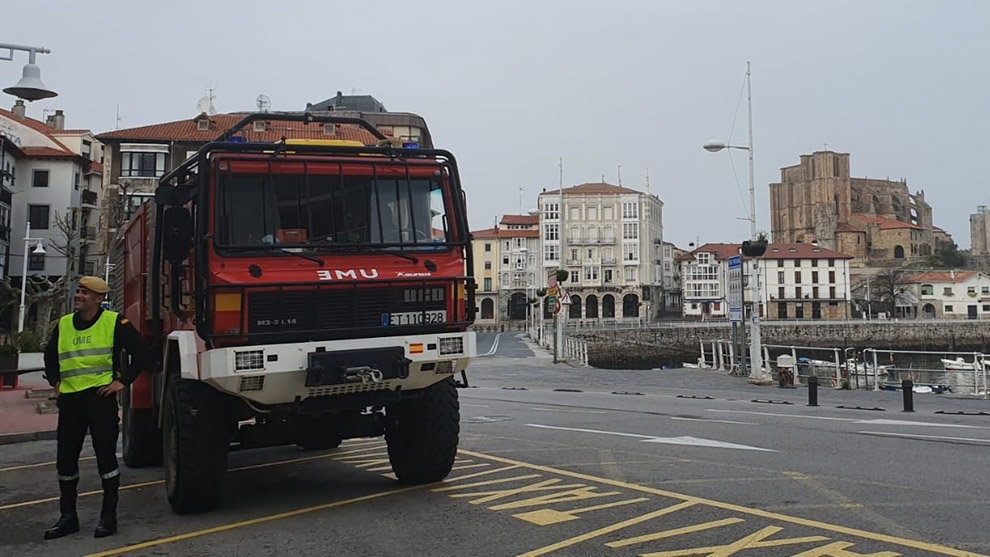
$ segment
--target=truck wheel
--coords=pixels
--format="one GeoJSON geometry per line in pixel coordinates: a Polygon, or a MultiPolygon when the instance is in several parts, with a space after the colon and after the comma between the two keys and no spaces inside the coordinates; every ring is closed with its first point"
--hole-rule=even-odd
{"type": "Polygon", "coordinates": [[[208,510],[220,505],[223,490],[223,482],[226,472],[230,435],[230,418],[225,410],[225,402],[218,393],[208,386],[199,382],[172,377],[168,379],[165,398],[163,432],[165,482],[168,499],[174,512],[181,514],[208,510]]]}
{"type": "Polygon", "coordinates": [[[122,435],[123,457],[124,462],[128,467],[135,468],[158,465],[162,463],[162,435],[158,425],[156,417],[152,409],[131,409],[131,390],[128,386],[122,393],[122,435]]]}
{"type": "Polygon", "coordinates": [[[453,378],[447,378],[421,391],[420,397],[395,404],[386,408],[385,435],[391,466],[400,482],[412,484],[430,483],[441,480],[449,474],[457,452],[459,429],[459,406],[455,384],[453,378]]]}

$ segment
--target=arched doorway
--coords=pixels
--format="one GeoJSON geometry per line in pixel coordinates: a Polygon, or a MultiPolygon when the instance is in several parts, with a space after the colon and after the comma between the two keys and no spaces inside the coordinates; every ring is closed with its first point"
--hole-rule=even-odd
{"type": "Polygon", "coordinates": [[[484,298],[481,303],[481,319],[494,319],[494,301],[490,298],[484,298]]]}
{"type": "Polygon", "coordinates": [[[628,318],[639,317],[639,297],[635,294],[630,293],[625,295],[623,298],[623,317],[628,318]]]}
{"type": "Polygon", "coordinates": [[[926,303],[922,309],[922,317],[928,319],[934,319],[936,316],[936,311],[934,306],[930,303],[926,303]]]}
{"type": "Polygon", "coordinates": [[[581,306],[581,300],[580,296],[576,295],[570,295],[570,305],[568,317],[572,319],[580,319],[582,315],[581,306]]]}
{"type": "Polygon", "coordinates": [[[525,293],[517,292],[510,297],[508,308],[508,318],[511,320],[522,320],[526,319],[526,311],[527,299],[525,293]]]}
{"type": "Polygon", "coordinates": [[[597,319],[599,315],[598,309],[598,300],[597,296],[593,295],[589,295],[586,299],[585,304],[585,317],[589,319],[597,319]]]}
{"type": "Polygon", "coordinates": [[[610,294],[606,294],[608,295],[603,296],[602,303],[602,317],[608,319],[615,318],[615,302],[614,297],[610,294]]]}
{"type": "Polygon", "coordinates": [[[903,259],[905,255],[905,252],[903,247],[899,245],[898,245],[894,247],[894,258],[897,259],[903,259]]]}

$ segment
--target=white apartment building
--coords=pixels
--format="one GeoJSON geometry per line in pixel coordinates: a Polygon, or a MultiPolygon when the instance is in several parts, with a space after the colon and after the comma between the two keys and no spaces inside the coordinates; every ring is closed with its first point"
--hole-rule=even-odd
{"type": "Polygon", "coordinates": [[[662,307],[664,312],[680,313],[682,309],[681,296],[681,266],[678,258],[687,252],[670,242],[663,241],[662,246],[662,274],[663,302],[662,307]]]}
{"type": "MultiPolygon", "coordinates": [[[[568,319],[594,321],[618,319],[651,320],[656,311],[654,304],[663,303],[662,288],[662,201],[655,195],[605,183],[586,183],[560,190],[544,191],[538,198],[544,277],[557,268],[567,270],[570,278],[563,285],[569,296],[568,319]]],[[[545,305],[544,314],[549,317],[549,307],[545,305]]]]}
{"type": "Polygon", "coordinates": [[[492,324],[510,321],[523,321],[528,317],[527,300],[535,297],[535,291],[546,284],[542,277],[542,268],[540,258],[539,215],[504,215],[497,227],[472,232],[475,276],[478,283],[477,300],[479,311],[476,322],[480,324],[492,324]]]}
{"type": "Polygon", "coordinates": [[[914,274],[899,280],[908,290],[908,294],[898,301],[898,312],[929,319],[990,319],[990,275],[981,272],[949,270],[951,271],[933,271],[914,274]],[[915,308],[904,307],[903,304],[914,302],[915,308]]]}
{"type": "MultiPolygon", "coordinates": [[[[762,303],[759,315],[771,319],[843,319],[850,315],[850,288],[849,263],[854,257],[810,244],[795,243],[791,244],[770,244],[764,255],[759,258],[759,266],[762,303]]],[[[683,312],[684,317],[709,318],[726,318],[728,314],[728,257],[740,254],[740,244],[708,243],[680,257],[682,284],[683,312]]],[[[749,281],[752,271],[752,258],[743,257],[743,298],[747,319],[751,314],[753,305],[749,281]]]]}

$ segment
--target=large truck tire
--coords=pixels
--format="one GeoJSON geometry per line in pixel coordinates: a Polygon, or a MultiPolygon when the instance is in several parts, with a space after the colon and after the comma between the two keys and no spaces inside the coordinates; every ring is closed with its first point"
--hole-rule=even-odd
{"type": "Polygon", "coordinates": [[[171,377],[167,382],[163,421],[164,468],[167,497],[174,512],[184,514],[209,510],[219,506],[222,498],[231,431],[231,420],[221,395],[207,385],[199,382],[171,377]]]}
{"type": "Polygon", "coordinates": [[[162,434],[157,421],[155,413],[152,409],[135,409],[131,407],[131,388],[127,387],[122,393],[122,431],[123,461],[129,468],[138,468],[162,464],[162,434]]]}
{"type": "Polygon", "coordinates": [[[453,465],[457,450],[459,431],[459,407],[457,391],[453,378],[447,378],[421,391],[418,397],[395,404],[386,408],[385,436],[390,461],[393,471],[401,483],[418,484],[440,481],[448,475],[453,465]]]}

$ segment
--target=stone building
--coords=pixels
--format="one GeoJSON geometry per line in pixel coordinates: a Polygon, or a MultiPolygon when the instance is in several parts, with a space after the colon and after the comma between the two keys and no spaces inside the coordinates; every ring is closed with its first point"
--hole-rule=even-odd
{"type": "Polygon", "coordinates": [[[809,155],[801,155],[799,164],[781,169],[781,182],[770,184],[771,223],[772,241],[780,243],[810,243],[816,240],[821,247],[852,255],[856,266],[881,265],[923,259],[935,253],[936,229],[947,238],[943,231],[933,226],[931,206],[926,203],[924,192],[910,193],[906,181],[850,177],[849,154],[830,151],[819,151],[809,155]]]}
{"type": "Polygon", "coordinates": [[[472,232],[474,263],[474,277],[478,284],[477,303],[479,310],[476,322],[482,325],[525,320],[528,316],[528,299],[535,298],[537,289],[547,285],[542,273],[540,258],[539,217],[534,215],[504,215],[497,227],[472,232]]]}
{"type": "Polygon", "coordinates": [[[970,254],[975,264],[979,267],[990,270],[990,211],[985,204],[977,207],[977,212],[970,216],[971,249],[970,254]]]}

